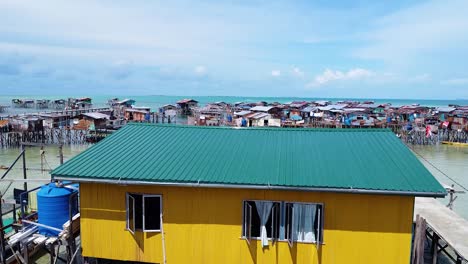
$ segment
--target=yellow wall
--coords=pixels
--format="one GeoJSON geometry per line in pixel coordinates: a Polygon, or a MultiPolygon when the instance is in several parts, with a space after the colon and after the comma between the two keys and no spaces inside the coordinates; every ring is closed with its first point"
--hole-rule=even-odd
{"type": "Polygon", "coordinates": [[[164,227],[167,263],[279,263],[283,264],[294,263],[409,263],[410,256],[411,228],[414,198],[410,197],[298,192],[261,190],[224,189],[180,187],[132,186],[93,184],[80,184],[81,209],[81,233],[83,256],[113,259],[163,263],[161,233],[148,233],[136,232],[134,236],[126,230],[126,192],[137,192],[163,195],[164,227]],[[297,244],[291,249],[286,241],[262,249],[259,241],[253,241],[250,246],[241,238],[242,208],[242,201],[247,199],[315,202],[324,203],[324,244],[318,252],[314,244],[297,244]]]}

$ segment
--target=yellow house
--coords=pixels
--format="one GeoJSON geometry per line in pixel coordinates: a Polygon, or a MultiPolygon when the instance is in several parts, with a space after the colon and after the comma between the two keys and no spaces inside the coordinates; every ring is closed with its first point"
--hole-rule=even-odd
{"type": "Polygon", "coordinates": [[[87,258],[154,263],[394,263],[409,263],[410,259],[414,198],[418,196],[445,197],[445,190],[390,130],[291,129],[195,127],[142,124],[130,124],[54,170],[52,174],[55,179],[80,182],[81,232],[82,255],[87,258]]]}

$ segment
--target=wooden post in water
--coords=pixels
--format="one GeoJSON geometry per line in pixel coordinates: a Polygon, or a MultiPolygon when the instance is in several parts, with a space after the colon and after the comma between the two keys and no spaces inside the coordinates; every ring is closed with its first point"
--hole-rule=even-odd
{"type": "Polygon", "coordinates": [[[21,145],[22,151],[23,168],[23,177],[25,181],[24,184],[24,191],[27,191],[27,176],[26,159],[26,148],[24,144],[21,145]]]}
{"type": "Polygon", "coordinates": [[[60,144],[59,147],[60,164],[63,164],[63,144],[60,144]]]}

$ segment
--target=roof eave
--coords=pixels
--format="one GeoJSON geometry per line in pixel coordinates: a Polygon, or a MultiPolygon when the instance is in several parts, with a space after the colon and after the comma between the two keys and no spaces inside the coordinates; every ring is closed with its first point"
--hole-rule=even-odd
{"type": "Polygon", "coordinates": [[[218,188],[250,189],[267,190],[299,191],[312,192],[328,192],[341,193],[364,194],[392,195],[405,196],[423,197],[444,198],[447,194],[447,192],[422,192],[408,191],[386,190],[365,189],[353,188],[338,188],[316,187],[304,187],[288,186],[266,185],[235,184],[210,183],[190,182],[163,182],[141,181],[118,180],[110,179],[86,178],[63,177],[56,174],[53,179],[58,180],[87,183],[93,183],[125,185],[150,185],[161,186],[184,187],[218,188]]]}

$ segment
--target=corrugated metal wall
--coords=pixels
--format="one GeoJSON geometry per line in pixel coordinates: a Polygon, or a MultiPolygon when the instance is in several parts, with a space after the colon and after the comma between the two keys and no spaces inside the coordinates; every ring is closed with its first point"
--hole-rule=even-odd
{"type": "Polygon", "coordinates": [[[161,234],[136,232],[134,236],[126,230],[126,192],[138,192],[152,194],[163,194],[164,225],[167,263],[306,263],[408,263],[410,256],[411,230],[414,197],[410,197],[294,192],[227,189],[163,187],[149,186],[128,186],[93,184],[81,184],[81,237],[84,256],[134,261],[163,262],[161,234]],[[324,244],[318,253],[314,244],[297,244],[292,248],[284,241],[262,249],[258,240],[249,246],[246,241],[241,239],[242,203],[245,199],[297,201],[325,203],[324,213],[325,217],[324,244]]]}

